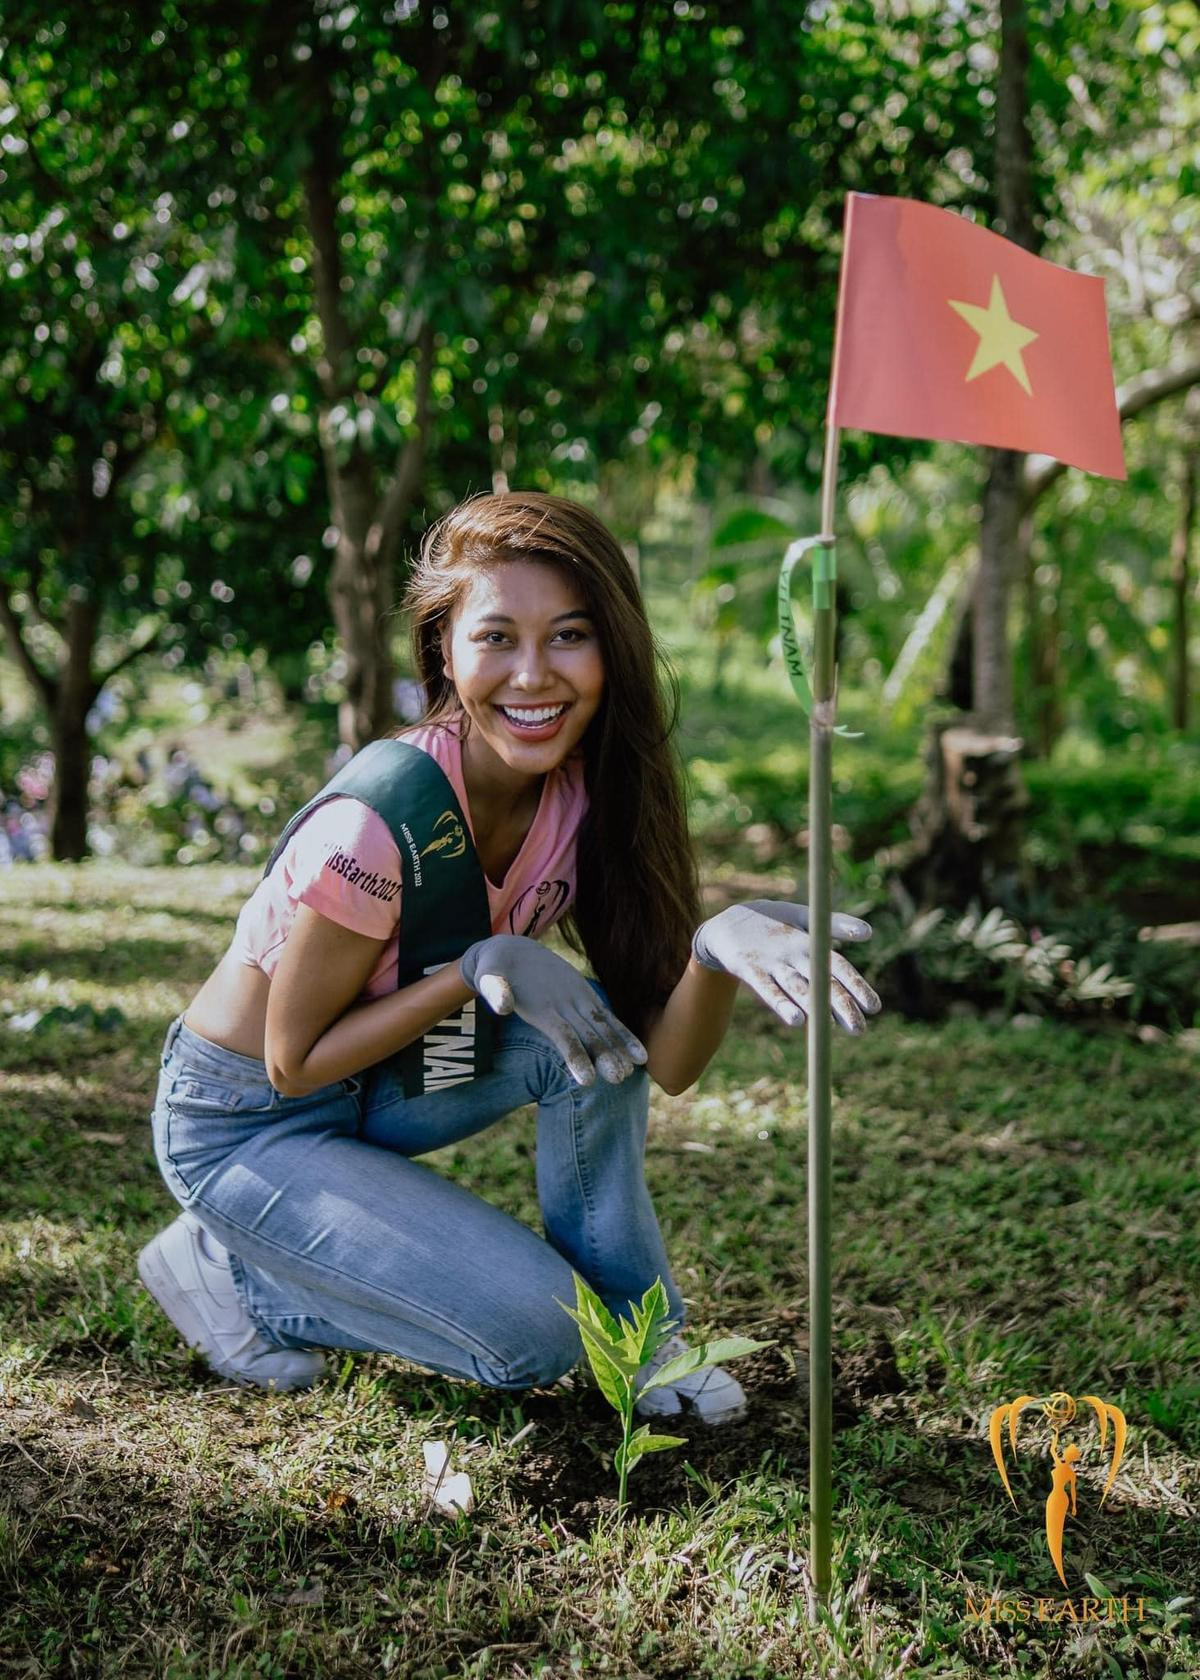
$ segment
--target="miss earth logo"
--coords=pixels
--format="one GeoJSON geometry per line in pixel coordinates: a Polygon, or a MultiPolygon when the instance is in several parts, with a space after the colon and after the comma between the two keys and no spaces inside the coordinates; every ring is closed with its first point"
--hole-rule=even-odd
{"type": "MultiPolygon", "coordinates": [[[[1016,1506],[1004,1460],[1003,1437],[1006,1432],[1012,1452],[1016,1455],[1018,1443],[1018,1420],[1025,1409],[1038,1404],[1050,1431],[1050,1452],[1053,1463],[1052,1484],[1045,1506],[1045,1526],[1047,1546],[1062,1586],[1068,1587],[1063,1566],[1064,1529],[1069,1516],[1078,1517],[1076,1467],[1084,1451],[1073,1439],[1060,1451],[1060,1436],[1077,1420],[1078,1404],[1071,1395],[1060,1390],[1041,1400],[1036,1396],[1024,1395],[995,1407],[990,1417],[989,1437],[1000,1478],[1012,1502],[1016,1506]]],[[[1106,1453],[1110,1423],[1113,1430],[1110,1467],[1099,1503],[1101,1507],[1113,1485],[1122,1458],[1127,1433],[1125,1416],[1119,1407],[1088,1394],[1078,1403],[1092,1408],[1095,1414],[1100,1456],[1106,1453]]]]}

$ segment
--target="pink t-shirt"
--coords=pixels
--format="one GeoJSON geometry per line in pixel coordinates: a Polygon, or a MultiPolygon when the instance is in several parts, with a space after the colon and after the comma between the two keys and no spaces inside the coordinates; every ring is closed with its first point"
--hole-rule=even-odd
{"type": "MultiPolygon", "coordinates": [[[[245,962],[273,976],[298,905],[303,903],[334,922],[367,936],[387,940],[361,995],[372,999],[396,990],[399,941],[402,936],[402,877],[399,851],[386,822],[370,807],[351,796],[338,796],[314,810],[297,829],[267,877],[258,886],[239,916],[231,949],[245,962]]],[[[574,899],[576,836],[587,806],[582,755],[575,756],[546,776],[536,817],[501,885],[486,880],[493,932],[542,937],[574,899]]],[[[470,827],[471,815],[462,774],[461,743],[455,728],[428,724],[403,731],[399,738],[428,753],[447,775],[470,827]]]]}

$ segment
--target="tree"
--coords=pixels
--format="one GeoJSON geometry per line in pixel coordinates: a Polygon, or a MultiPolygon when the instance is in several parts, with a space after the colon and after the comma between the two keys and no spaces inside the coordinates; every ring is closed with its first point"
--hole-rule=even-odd
{"type": "MultiPolygon", "coordinates": [[[[0,179],[0,285],[13,331],[0,359],[0,533],[7,558],[0,582],[0,622],[17,665],[47,715],[56,764],[51,844],[56,858],[77,859],[87,852],[88,713],[108,679],[153,649],[175,659],[200,646],[235,645],[239,638],[228,608],[240,589],[260,641],[305,626],[303,592],[280,587],[278,572],[264,588],[262,564],[293,536],[285,516],[306,463],[294,450],[263,450],[253,486],[245,470],[269,396],[257,362],[242,368],[236,390],[228,391],[228,340],[237,320],[218,295],[229,268],[226,232],[164,186],[162,157],[181,142],[187,124],[176,98],[149,94],[165,34],[99,34],[108,18],[14,7],[7,16],[0,76],[4,159],[0,179]]],[[[213,182],[192,166],[192,185],[210,195],[213,182]]]]}
{"type": "MultiPolygon", "coordinates": [[[[990,450],[980,529],[980,554],[973,595],[972,709],[985,733],[1011,733],[1013,723],[1012,664],[1008,631],[1008,600],[1019,542],[1023,457],[1013,450],[990,450]]],[[[1036,251],[1032,143],[1029,124],[1029,42],[1025,0],[1000,0],[1000,37],[994,145],[994,189],[999,231],[1026,250],[1036,251]]]]}
{"type": "MultiPolygon", "coordinates": [[[[1035,725],[1047,749],[1057,728],[1057,633],[1053,613],[1045,620],[1032,555],[1034,507],[1066,469],[1038,458],[1028,463],[1012,452],[991,450],[983,498],[978,560],[970,579],[970,613],[964,614],[950,664],[948,690],[969,716],[937,721],[929,747],[930,781],[914,819],[916,842],[907,872],[909,884],[922,898],[964,898],[1011,889],[1018,866],[1025,799],[1019,773],[1010,630],[1010,599],[1015,581],[1025,578],[1030,679],[1034,690],[1035,725]]],[[[996,227],[1027,249],[1039,249],[1048,230],[1064,241],[1073,192],[1092,164],[1100,132],[1111,151],[1137,150],[1160,120],[1163,88],[1146,75],[1141,54],[1144,8],[1110,5],[1100,14],[1071,6],[1033,18],[1021,0],[1000,0],[994,125],[990,177],[996,227]]],[[[1187,356],[1138,375],[1119,394],[1123,421],[1194,381],[1196,372],[1187,356]]],[[[1169,53],[1161,76],[1168,85],[1177,74],[1180,60],[1169,53]]],[[[1185,32],[1178,18],[1168,23],[1176,38],[1185,32]]]]}
{"type": "Polygon", "coordinates": [[[1200,475],[1200,452],[1194,432],[1181,441],[1178,458],[1179,510],[1171,545],[1171,580],[1174,608],[1172,643],[1172,680],[1171,713],[1173,726],[1182,733],[1188,730],[1191,708],[1190,658],[1189,654],[1190,608],[1193,585],[1191,557],[1197,527],[1198,479],[1200,475]]]}
{"type": "Polygon", "coordinates": [[[0,587],[0,617],[15,660],[49,715],[56,765],[51,841],[56,858],[80,858],[86,851],[87,714],[105,681],[163,639],[164,621],[145,597],[147,549],[127,518],[131,478],[159,436],[169,392],[175,387],[204,323],[194,305],[167,310],[171,281],[202,254],[180,242],[166,206],[148,199],[136,111],[116,130],[97,110],[99,100],[116,95],[115,79],[50,46],[66,29],[52,22],[17,41],[11,20],[4,56],[4,164],[0,222],[7,315],[17,326],[0,361],[3,442],[0,451],[0,501],[8,561],[0,587]],[[121,635],[105,606],[121,598],[121,635]]]}
{"type": "MultiPolygon", "coordinates": [[[[165,405],[112,504],[146,551],[143,582],[107,589],[101,620],[113,636],[134,603],[194,635],[282,635],[324,578],[347,665],[341,733],[353,744],[391,724],[392,603],[407,541],[466,488],[573,484],[592,494],[603,464],[691,457],[706,489],[768,448],[795,481],[815,482],[832,326],[840,206],[847,188],[905,192],[979,212],[990,192],[982,109],[991,14],[984,7],[879,9],[850,0],[815,9],[619,1],[542,8],[507,0],[485,11],[429,5],[250,3],[238,11],[161,5],[148,32],[143,13],[103,0],[81,20],[73,7],[10,8],[10,53],[27,58],[23,121],[37,123],[38,78],[85,91],[54,104],[67,114],[62,144],[78,162],[38,198],[24,151],[9,162],[26,195],[7,211],[14,240],[32,216],[76,210],[67,196],[128,188],[124,225],[176,246],[170,289],[143,301],[122,356],[145,410],[163,368],[165,405]],[[95,89],[121,86],[124,108],[109,97],[107,135],[95,89]]],[[[87,391],[81,362],[62,370],[59,415],[17,473],[29,494],[87,391]]],[[[847,468],[914,453],[910,444],[851,439],[847,468]]],[[[74,353],[77,319],[65,305],[55,319],[74,353]]],[[[112,270],[112,296],[126,298],[124,272],[112,270]]],[[[67,536],[38,552],[67,552],[67,536]]]]}
{"type": "MultiPolygon", "coordinates": [[[[303,489],[333,543],[329,600],[347,660],[343,736],[353,744],[390,724],[390,614],[399,549],[423,512],[454,498],[462,484],[597,474],[597,463],[648,448],[726,459],[783,420],[811,438],[820,428],[820,390],[812,368],[827,355],[836,269],[832,227],[846,186],[922,189],[970,107],[953,76],[922,87],[922,22],[879,24],[873,7],[843,3],[814,18],[761,3],[735,13],[663,3],[531,8],[514,0],[483,13],[429,5],[324,7],[259,0],[237,13],[162,5],[156,30],[126,6],[18,10],[9,37],[52,79],[120,86],[137,119],[102,138],[96,105],[63,106],[76,156],[108,154],[175,238],[191,237],[205,280],[195,288],[217,363],[224,351],[228,392],[251,376],[255,424],[268,394],[281,426],[314,415],[325,490],[303,489]]],[[[958,41],[950,24],[924,56],[938,62],[958,41]]],[[[292,487],[306,454],[295,449],[283,478],[292,487]]],[[[213,442],[216,423],[195,432],[196,453],[213,442]]],[[[267,421],[236,432],[259,443],[267,421]]]]}
{"type": "MultiPolygon", "coordinates": [[[[1193,8],[1139,7],[1136,42],[1153,110],[1143,126],[1123,136],[1113,128],[1109,89],[1072,76],[1075,111],[1097,148],[1060,190],[1061,216],[1077,261],[1106,276],[1118,382],[1118,405],[1127,433],[1132,478],[1127,495],[1114,500],[1098,485],[1082,507],[1060,464],[1041,459],[1028,461],[1023,492],[1026,528],[1044,532],[1049,520],[1060,524],[1069,507],[1078,519],[1104,500],[1106,538],[1099,564],[1068,569],[1056,558],[1039,567],[1027,560],[1029,664],[1041,667],[1043,703],[1032,710],[1032,726],[1043,753],[1051,750],[1063,714],[1064,646],[1072,619],[1125,617],[1128,605],[1103,584],[1108,558],[1120,555],[1138,580],[1137,627],[1121,657],[1144,657],[1139,642],[1174,637],[1174,688],[1187,676],[1187,661],[1179,662],[1178,610],[1170,630],[1153,622],[1153,600],[1176,587],[1169,577],[1160,589],[1151,557],[1178,544],[1179,522],[1171,526],[1171,497],[1186,514],[1186,475],[1176,459],[1190,434],[1200,367],[1200,213],[1197,208],[1195,136],[1200,109],[1190,65],[1200,48],[1200,14],[1193,8]],[[1148,558],[1139,565],[1125,536],[1140,530],[1148,558]]],[[[1153,692],[1158,659],[1151,658],[1142,691],[1153,692]]]]}
{"type": "Polygon", "coordinates": [[[399,549],[421,508],[454,499],[463,480],[501,488],[516,478],[596,476],[599,464],[647,446],[719,460],[767,435],[780,416],[812,438],[820,429],[820,382],[812,372],[828,355],[836,265],[832,231],[846,186],[921,189],[960,130],[968,105],[953,78],[921,82],[919,25],[879,25],[873,6],[830,6],[819,19],[760,3],[746,9],[650,3],[532,8],[512,0],[482,13],[434,5],[313,10],[293,4],[244,7],[234,25],[211,24],[207,50],[222,69],[220,105],[192,79],[192,100],[229,161],[240,258],[253,266],[266,349],[295,355],[289,388],[314,391],[334,541],[330,602],[348,662],[342,736],[354,745],[391,723],[389,621],[399,549]],[[903,121],[924,94],[924,121],[903,121]]]}

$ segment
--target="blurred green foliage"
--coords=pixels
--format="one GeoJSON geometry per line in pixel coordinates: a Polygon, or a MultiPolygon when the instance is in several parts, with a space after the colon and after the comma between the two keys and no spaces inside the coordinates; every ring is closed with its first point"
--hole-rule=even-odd
{"type": "MultiPolygon", "coordinates": [[[[685,466],[705,498],[763,476],[784,489],[816,482],[832,330],[841,201],[847,189],[903,192],[989,216],[996,15],[991,5],[876,7],[849,0],[813,9],[621,3],[469,9],[369,4],[340,9],[257,2],[239,9],[13,4],[0,31],[4,153],[0,160],[0,285],[15,331],[0,358],[0,540],[30,648],[46,669],[73,590],[99,605],[98,674],[155,629],[169,660],[255,645],[294,668],[298,644],[326,637],[331,463],[369,457],[383,486],[416,428],[416,344],[423,322],[434,323],[433,432],[409,535],[465,491],[504,478],[622,503],[632,537],[662,475],[685,466]],[[349,343],[329,349],[317,307],[321,263],[309,163],[317,151],[335,162],[338,287],[349,343]],[[329,398],[327,357],[351,356],[338,401],[329,398]]],[[[1069,3],[1029,15],[1039,205],[1048,251],[1110,275],[1119,378],[1167,355],[1195,283],[1195,95],[1185,68],[1197,35],[1193,7],[1069,3]]],[[[1086,713],[1119,734],[1140,706],[1122,664],[1166,610],[1153,582],[1171,511],[1160,484],[1169,431],[1149,439],[1128,489],[1069,482],[1046,513],[1038,589],[1071,621],[1080,596],[1114,613],[1103,644],[1084,643],[1061,687],[1086,667],[1106,696],[1079,695],[1086,713]],[[1095,565],[1095,523],[1106,531],[1106,566],[1095,565]]],[[[877,618],[913,631],[942,580],[964,566],[973,535],[977,465],[948,451],[949,471],[898,470],[922,448],[899,440],[847,437],[845,469],[852,491],[848,600],[868,659],[884,659],[877,618]],[[914,599],[894,606],[896,576],[912,580],[914,599]]],[[[895,682],[897,705],[918,705],[952,618],[945,603],[895,682]]]]}
{"type": "MultiPolygon", "coordinates": [[[[0,24],[0,299],[14,328],[0,351],[0,583],[31,663],[58,683],[73,625],[93,609],[92,683],[153,637],[152,651],[107,682],[115,715],[94,722],[91,750],[118,768],[93,777],[93,831],[145,858],[257,857],[279,811],[321,778],[344,669],[326,598],[337,464],[361,456],[383,487],[418,429],[417,340],[434,324],[431,440],[407,535],[466,491],[506,479],[591,499],[640,559],[657,613],[681,652],[694,821],[713,858],[761,865],[799,847],[806,821],[805,733],[773,650],[772,588],[782,546],[813,528],[843,195],[849,189],[908,193],[991,219],[996,12],[990,4],[792,7],[606,3],[472,8],[252,4],[239,9],[18,3],[0,24]],[[349,336],[332,401],[312,161],[333,159],[338,292],[349,336]],[[166,748],[208,726],[199,750],[218,808],[164,785],[166,748]],[[267,715],[276,733],[271,753],[243,765],[237,747],[267,715]],[[204,691],[174,718],[171,682],[186,671],[204,691]],[[149,749],[160,755],[149,779],[128,766],[149,749]],[[251,671],[246,694],[226,692],[233,668],[251,671]]],[[[1064,475],[1034,509],[1030,571],[1017,590],[1018,727],[1031,746],[1030,878],[1120,899],[1132,917],[1192,913],[1198,801],[1195,735],[1173,733],[1169,651],[1179,618],[1169,559],[1194,424],[1183,395],[1127,427],[1128,484],[1064,475]]],[[[1200,205],[1195,6],[1065,3],[1029,12],[1038,214],[1046,255],[1106,276],[1118,381],[1194,344],[1200,205]]],[[[982,467],[968,449],[847,436],[839,554],[840,714],[866,738],[839,749],[836,809],[842,887],[866,900],[881,891],[921,781],[921,730],[942,692],[975,549],[982,467]]],[[[0,662],[0,789],[53,737],[58,715],[48,690],[28,700],[28,670],[0,662]]]]}

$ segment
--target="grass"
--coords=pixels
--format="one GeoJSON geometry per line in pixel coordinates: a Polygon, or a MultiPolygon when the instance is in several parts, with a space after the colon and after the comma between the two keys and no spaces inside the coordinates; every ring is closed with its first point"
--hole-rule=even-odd
{"type": "MultiPolygon", "coordinates": [[[[0,1470],[0,1674],[196,1679],[307,1675],[712,1677],[1193,1674],[1200,1664],[1192,1600],[1200,1569],[1200,1347],[1194,1061],[1176,1047],[1043,1025],[1022,1033],[961,1019],[938,1028],[889,1020],[836,1049],[836,1599],[815,1623],[806,1603],[807,1510],[803,1047],[748,1003],[698,1091],[655,1101],[647,1172],[695,1331],[777,1339],[740,1366],[753,1402],[746,1422],[715,1433],[685,1424],[688,1446],[637,1466],[627,1521],[615,1519],[612,1413],[582,1380],[511,1396],[433,1377],[390,1357],[334,1356],[328,1380],[306,1395],[270,1396],[229,1388],[190,1355],[135,1280],[136,1250],[174,1209],[152,1159],[147,1119],[162,1032],[218,956],[253,873],[231,869],[134,870],[111,866],[17,868],[0,878],[0,1470]],[[987,1415],[999,1401],[1059,1388],[1099,1394],[1126,1409],[1131,1437],[1113,1495],[1097,1510],[1102,1469],[1086,1457],[1067,1565],[1144,1604],[1147,1620],[1126,1628],[972,1622],[967,1594],[1060,1596],[1040,1532],[1047,1464],[1027,1447],[1012,1473],[1018,1511],[1004,1500],[986,1438],[987,1415]],[[421,1491],[422,1442],[450,1438],[478,1499],[471,1517],[436,1517],[421,1491]],[[44,1031],[14,1032],[11,1019],[56,1006],[76,1012],[44,1031]]],[[[435,1165],[536,1223],[529,1114],[442,1153],[435,1165]]]]}

